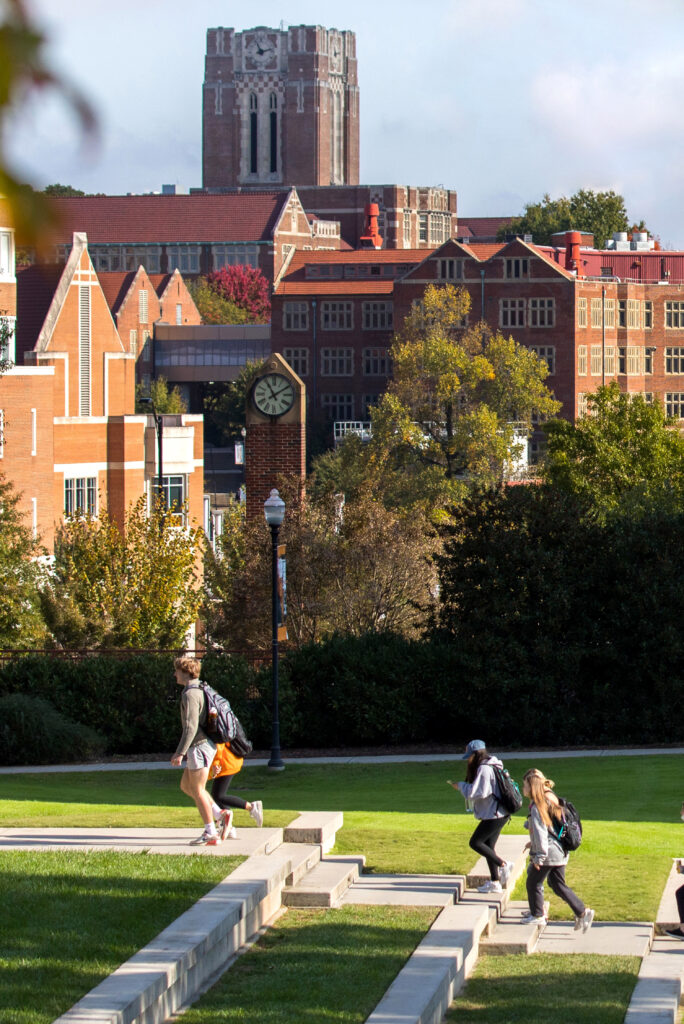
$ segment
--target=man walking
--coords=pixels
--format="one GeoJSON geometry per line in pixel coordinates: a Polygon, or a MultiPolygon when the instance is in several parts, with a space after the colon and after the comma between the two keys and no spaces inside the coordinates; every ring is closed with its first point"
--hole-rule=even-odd
{"type": "Polygon", "coordinates": [[[204,824],[202,835],[192,841],[192,845],[217,845],[222,841],[217,833],[213,815],[212,802],[205,789],[209,771],[216,751],[215,744],[209,739],[203,728],[206,723],[207,712],[204,692],[197,683],[201,666],[198,660],[185,656],[175,658],[174,664],[176,681],[183,689],[180,707],[183,733],[171,761],[172,765],[178,767],[186,756],[186,765],[180,783],[180,789],[194,801],[204,824]]]}

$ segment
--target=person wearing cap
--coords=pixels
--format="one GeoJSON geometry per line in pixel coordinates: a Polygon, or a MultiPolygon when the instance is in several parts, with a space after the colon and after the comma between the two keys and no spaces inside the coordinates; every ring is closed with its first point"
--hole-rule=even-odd
{"type": "Polygon", "coordinates": [[[506,887],[514,867],[512,862],[505,861],[496,853],[495,846],[501,832],[510,819],[510,815],[501,809],[493,767],[503,768],[502,761],[488,752],[484,741],[477,739],[468,743],[463,758],[468,761],[465,782],[451,783],[454,788],[458,788],[466,800],[471,802],[474,815],[479,822],[470,840],[469,846],[487,861],[491,879],[477,889],[481,892],[500,892],[506,887]]]}

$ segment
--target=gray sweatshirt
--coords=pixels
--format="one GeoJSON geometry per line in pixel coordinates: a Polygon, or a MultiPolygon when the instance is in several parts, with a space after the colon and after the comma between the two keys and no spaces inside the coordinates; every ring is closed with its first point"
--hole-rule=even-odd
{"type": "Polygon", "coordinates": [[[181,700],[180,707],[183,732],[174,756],[185,756],[190,747],[209,739],[201,726],[206,723],[206,710],[204,694],[203,690],[198,686],[197,682],[193,682],[184,688],[181,694],[181,700]]]}
{"type": "Polygon", "coordinates": [[[472,801],[474,817],[483,821],[506,816],[507,812],[500,805],[497,799],[498,791],[492,766],[503,768],[502,761],[493,755],[488,760],[480,765],[474,783],[458,782],[458,788],[465,798],[472,801]]]}
{"type": "Polygon", "coordinates": [[[529,829],[530,841],[530,859],[533,864],[541,866],[558,866],[568,864],[568,854],[563,850],[558,841],[550,835],[535,804],[531,804],[530,813],[527,824],[529,829]]]}

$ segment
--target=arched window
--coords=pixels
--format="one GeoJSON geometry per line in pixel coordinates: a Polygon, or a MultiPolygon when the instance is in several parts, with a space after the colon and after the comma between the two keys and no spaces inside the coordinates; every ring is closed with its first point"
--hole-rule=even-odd
{"type": "Polygon", "coordinates": [[[270,171],[274,174],[278,169],[278,155],[277,151],[278,135],[278,101],[275,93],[271,93],[269,102],[270,110],[270,171]]]}
{"type": "Polygon", "coordinates": [[[249,102],[250,108],[250,173],[256,174],[258,169],[258,150],[257,141],[258,135],[257,112],[257,94],[251,93],[249,102]]]}

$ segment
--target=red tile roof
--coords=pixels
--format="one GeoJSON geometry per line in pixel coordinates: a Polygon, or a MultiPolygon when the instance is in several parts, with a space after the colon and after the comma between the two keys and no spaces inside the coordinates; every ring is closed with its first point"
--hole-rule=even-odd
{"type": "Polygon", "coordinates": [[[125,243],[177,243],[267,241],[272,238],[274,228],[289,195],[289,189],[222,195],[136,196],[96,196],[55,198],[52,202],[60,222],[53,239],[56,243],[69,244],[74,231],[86,232],[90,244],[125,243]]]}
{"type": "Polygon", "coordinates": [[[293,256],[288,273],[306,264],[316,263],[339,264],[393,263],[398,264],[418,264],[430,254],[431,250],[425,249],[383,249],[379,250],[365,249],[352,249],[343,251],[324,250],[312,251],[298,250],[293,256]]]}
{"type": "Polygon", "coordinates": [[[173,274],[168,273],[164,274],[149,274],[148,277],[158,297],[161,298],[171,279],[172,275],[173,274]]]}
{"type": "Polygon", "coordinates": [[[17,304],[16,347],[17,363],[23,363],[23,354],[33,349],[44,323],[57,286],[65,269],[64,265],[51,265],[29,266],[17,269],[17,304]]]}
{"type": "Polygon", "coordinates": [[[471,237],[495,237],[500,227],[510,224],[513,219],[513,216],[497,217],[470,217],[458,215],[458,226],[457,233],[459,237],[463,237],[467,234],[471,237]]]}
{"type": "Polygon", "coordinates": [[[136,272],[131,271],[129,272],[98,272],[98,277],[102,289],[112,314],[116,313],[124,300],[135,278],[136,272]]]}
{"type": "Polygon", "coordinates": [[[463,247],[469,251],[480,261],[485,261],[491,258],[505,248],[507,243],[503,242],[487,243],[470,242],[468,243],[463,243],[463,247]]]}
{"type": "Polygon", "coordinates": [[[360,280],[354,279],[338,280],[313,280],[309,279],[292,281],[286,279],[279,286],[276,293],[281,296],[304,295],[352,295],[367,294],[387,295],[393,292],[395,283],[393,279],[385,280],[360,280]]]}

